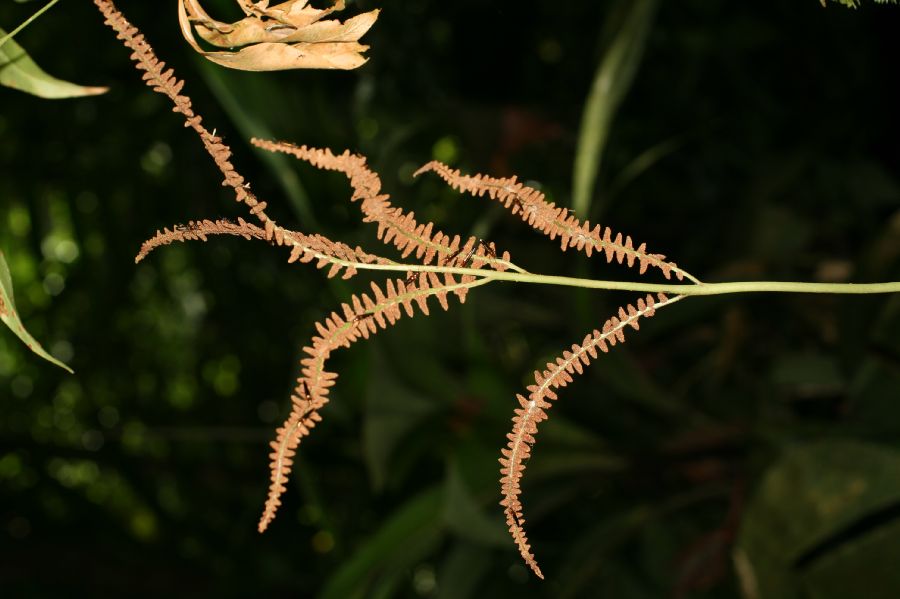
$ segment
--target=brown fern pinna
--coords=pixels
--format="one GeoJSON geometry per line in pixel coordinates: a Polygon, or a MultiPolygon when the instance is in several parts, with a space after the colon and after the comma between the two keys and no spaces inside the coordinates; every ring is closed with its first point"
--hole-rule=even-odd
{"type": "Polygon", "coordinates": [[[640,291],[644,295],[618,312],[534,374],[534,383],[527,387],[527,395],[518,395],[512,425],[500,458],[500,486],[507,527],[523,558],[536,575],[543,578],[525,532],[521,487],[526,462],[531,454],[540,422],[545,420],[560,387],[564,387],[594,359],[625,339],[626,328],[638,329],[641,320],[687,296],[756,291],[838,293],[891,293],[900,291],[900,283],[838,284],[769,282],[703,283],[673,262],[609,228],[579,221],[567,209],[546,201],[544,194],[512,178],[466,175],[439,162],[430,162],[415,173],[434,172],[456,190],[491,198],[552,240],[558,238],[562,249],[572,248],[632,267],[642,274],[653,268],[664,276],[666,283],[605,281],[533,274],[513,262],[509,254],[482,239],[446,234],[430,222],[417,222],[415,215],[391,204],[378,175],[368,168],[365,158],[347,151],[340,153],[282,142],[253,139],[252,143],[265,150],[291,155],[316,167],[344,173],[352,190],[351,201],[359,205],[363,221],[376,224],[379,239],[399,251],[399,260],[368,252],[321,236],[287,229],[265,215],[266,203],[256,198],[230,161],[232,152],[222,140],[205,128],[171,69],[166,70],[138,30],[117,10],[111,0],[93,0],[131,54],[147,85],[168,97],[200,139],[240,203],[246,204],[257,225],[243,220],[199,220],[161,230],[143,244],[136,258],[137,262],[162,245],[230,234],[259,240],[288,249],[288,262],[314,263],[331,277],[350,278],[360,270],[383,271],[388,278],[368,291],[354,294],[319,322],[301,360],[301,374],[291,395],[291,411],[271,442],[270,486],[258,530],[265,531],[277,513],[298,445],[322,419],[321,413],[338,376],[326,367],[333,351],[349,346],[395,324],[403,315],[429,314],[429,300],[433,298],[447,311],[451,294],[463,303],[471,289],[496,281],[573,286],[597,289],[640,291]]]}

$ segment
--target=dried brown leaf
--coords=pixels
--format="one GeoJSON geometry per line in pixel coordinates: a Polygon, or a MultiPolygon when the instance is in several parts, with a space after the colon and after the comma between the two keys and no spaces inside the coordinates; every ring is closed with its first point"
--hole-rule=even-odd
{"type": "Polygon", "coordinates": [[[179,4],[185,8],[192,21],[201,22],[206,26],[223,33],[230,32],[233,28],[231,25],[212,19],[204,10],[197,0],[179,0],[179,4]]]}
{"type": "Polygon", "coordinates": [[[357,42],[374,24],[379,14],[378,10],[369,11],[342,22],[335,20],[320,20],[325,16],[344,7],[341,1],[326,10],[311,8],[306,0],[293,0],[268,8],[268,2],[253,3],[239,0],[241,7],[248,16],[242,20],[229,24],[214,20],[205,12],[197,0],[179,0],[179,20],[184,37],[194,49],[213,62],[234,69],[254,71],[267,71],[303,68],[340,69],[346,70],[356,68],[367,62],[362,53],[369,48],[357,42]],[[194,38],[195,33],[206,42],[219,48],[240,49],[235,51],[205,51],[194,38]]]}
{"type": "MultiPolygon", "coordinates": [[[[264,10],[265,16],[296,27],[303,27],[311,24],[334,12],[343,10],[345,6],[344,0],[337,0],[330,8],[322,10],[316,9],[308,6],[308,0],[292,0],[264,10]]],[[[264,4],[268,4],[267,0],[264,4]]],[[[259,3],[260,6],[264,3],[259,3]]]]}
{"type": "Polygon", "coordinates": [[[289,0],[269,8],[269,0],[259,0],[255,2],[246,0],[236,0],[246,15],[274,18],[287,22],[288,19],[301,17],[310,14],[319,18],[332,12],[342,10],[345,6],[344,0],[337,0],[330,9],[320,10],[308,6],[310,0],[289,0]]]}
{"type": "Polygon", "coordinates": [[[321,44],[310,44],[302,43],[290,45],[274,43],[262,43],[247,47],[235,53],[215,52],[203,54],[206,58],[215,63],[234,69],[250,71],[273,71],[299,68],[320,69],[354,69],[365,63],[367,59],[360,54],[369,47],[355,43],[321,44]]]}

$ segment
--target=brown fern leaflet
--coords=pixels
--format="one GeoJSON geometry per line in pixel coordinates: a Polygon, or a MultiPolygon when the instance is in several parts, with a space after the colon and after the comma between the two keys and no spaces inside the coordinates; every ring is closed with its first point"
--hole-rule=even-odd
{"type": "Polygon", "coordinates": [[[392,243],[400,252],[403,259],[415,252],[416,259],[427,265],[434,263],[436,258],[468,253],[474,251],[472,268],[480,268],[484,263],[497,270],[505,270],[511,266],[509,254],[505,251],[498,260],[496,250],[472,236],[462,244],[459,235],[451,237],[434,229],[434,223],[419,224],[415,219],[415,214],[390,205],[388,194],[380,194],[382,184],[377,174],[368,169],[365,158],[347,151],[337,156],[328,149],[319,149],[282,142],[267,141],[253,138],[251,142],[258,147],[269,151],[286,153],[322,169],[342,172],[346,175],[354,192],[350,201],[359,200],[364,222],[372,222],[378,224],[378,238],[386,243],[392,243]]]}
{"type": "Polygon", "coordinates": [[[354,248],[340,242],[334,242],[320,234],[308,235],[288,230],[276,225],[271,236],[262,229],[246,221],[242,218],[238,218],[237,224],[226,219],[195,221],[189,221],[187,225],[176,225],[171,229],[165,228],[143,243],[141,248],[135,259],[136,263],[141,261],[157,248],[171,243],[197,240],[206,241],[208,236],[219,235],[229,235],[272,242],[276,244],[291,247],[291,252],[287,262],[309,263],[315,261],[318,268],[329,268],[327,276],[332,277],[343,270],[343,279],[349,279],[358,272],[354,265],[363,264],[393,264],[390,260],[364,252],[360,247],[354,248]]]}
{"type": "Polygon", "coordinates": [[[609,348],[625,341],[624,329],[628,326],[639,330],[639,319],[652,317],[656,310],[679,300],[684,296],[678,296],[670,299],[660,293],[656,299],[652,294],[637,301],[636,306],[630,305],[619,309],[618,314],[607,320],[602,328],[586,335],[581,344],[574,344],[544,370],[534,372],[535,383],[527,387],[529,396],[516,395],[520,406],[514,412],[512,431],[507,435],[508,444],[501,452],[500,464],[502,501],[509,530],[524,560],[537,576],[544,578],[530,548],[524,528],[523,506],[519,497],[521,493],[520,483],[538,431],[537,424],[548,418],[546,411],[553,405],[549,402],[558,398],[555,390],[572,382],[574,373],[580,375],[591,360],[598,358],[598,350],[606,354],[609,348]]]}
{"type": "MultiPolygon", "coordinates": [[[[325,369],[332,352],[371,336],[418,311],[428,316],[428,300],[434,298],[447,311],[451,293],[462,303],[471,289],[517,273],[521,280],[532,275],[511,261],[510,254],[479,238],[444,234],[431,222],[419,223],[414,214],[392,206],[377,174],[369,169],[363,156],[272,141],[251,140],[259,148],[289,154],[320,169],[342,172],[353,190],[350,200],[359,204],[365,222],[375,223],[380,241],[395,247],[406,264],[319,236],[283,228],[265,214],[266,203],[251,195],[248,184],[231,163],[231,151],[221,138],[208,131],[193,110],[190,99],[182,93],[183,84],[157,58],[143,36],[116,8],[111,0],[93,0],[119,38],[132,52],[131,56],[150,88],[169,97],[187,125],[196,132],[240,204],[244,203],[260,225],[239,219],[196,220],[159,231],[141,246],[135,261],[141,261],[160,246],[224,235],[255,239],[289,250],[288,262],[313,263],[332,277],[340,273],[346,280],[362,269],[401,273],[406,278],[388,278],[383,284],[371,283],[370,292],[355,294],[315,325],[316,332],[302,352],[301,374],[291,395],[291,411],[271,442],[269,491],[258,527],[261,532],[271,524],[282,499],[298,445],[320,421],[338,374],[325,369]]],[[[542,370],[535,372],[535,384],[528,386],[528,397],[519,396],[507,445],[502,450],[500,483],[507,526],[524,560],[539,577],[543,577],[533,555],[524,528],[521,481],[539,427],[557,393],[602,352],[623,341],[625,327],[639,328],[639,320],[682,298],[649,295],[624,308],[542,370]]],[[[574,247],[587,253],[604,252],[608,260],[638,267],[641,274],[653,266],[667,278],[698,280],[660,254],[649,254],[644,243],[636,247],[630,238],[573,218],[567,210],[546,201],[542,193],[515,180],[478,175],[469,176],[432,161],[417,172],[434,171],[455,189],[497,200],[536,229],[554,239],[558,236],[563,250],[574,247]]]]}
{"type": "Polygon", "coordinates": [[[93,0],[105,18],[105,23],[117,32],[117,38],[133,52],[131,58],[136,64],[136,68],[144,72],[143,79],[153,90],[169,97],[174,104],[173,111],[180,113],[185,117],[185,126],[190,127],[198,134],[206,149],[224,176],[223,185],[233,187],[237,201],[246,203],[254,214],[265,224],[268,220],[264,212],[265,203],[258,203],[255,198],[249,191],[243,177],[237,173],[230,161],[231,152],[221,139],[210,132],[202,125],[202,118],[194,113],[190,99],[181,93],[185,81],[176,79],[173,69],[165,70],[165,63],[160,61],[137,28],[130,23],[116,8],[111,0],[93,0]]]}
{"type": "Polygon", "coordinates": [[[608,262],[615,260],[631,267],[637,264],[642,275],[649,267],[659,268],[668,280],[673,274],[679,280],[686,278],[698,284],[698,280],[672,262],[667,262],[664,255],[647,253],[645,243],[635,248],[630,236],[623,237],[621,233],[614,234],[609,227],[603,228],[599,225],[591,226],[589,222],[582,222],[570,214],[568,209],[547,202],[543,193],[519,182],[515,176],[511,178],[495,178],[480,174],[469,176],[436,161],[431,161],[419,169],[414,176],[433,171],[455,189],[481,197],[486,194],[492,199],[501,203],[514,214],[519,214],[524,221],[552,239],[559,237],[562,251],[574,247],[590,256],[594,251],[604,252],[608,262]]]}
{"type": "Polygon", "coordinates": [[[338,375],[325,370],[325,363],[336,348],[347,347],[361,338],[366,339],[380,330],[396,323],[406,311],[408,317],[414,316],[416,307],[425,315],[429,314],[427,299],[435,296],[443,310],[449,309],[448,294],[453,291],[463,303],[469,289],[488,282],[484,279],[458,282],[448,273],[443,280],[431,271],[416,284],[409,285],[403,280],[387,280],[385,293],[375,282],[371,286],[373,295],[352,295],[350,302],[341,304],[342,315],[334,311],[321,323],[316,323],[317,335],[313,337],[311,345],[302,349],[308,355],[302,359],[302,375],[292,396],[292,410],[286,421],[277,431],[277,437],[271,444],[271,481],[268,498],[258,528],[261,533],[268,527],[281,503],[280,496],[286,491],[285,482],[291,470],[293,457],[300,442],[321,419],[319,411],[328,401],[329,390],[338,375]]]}

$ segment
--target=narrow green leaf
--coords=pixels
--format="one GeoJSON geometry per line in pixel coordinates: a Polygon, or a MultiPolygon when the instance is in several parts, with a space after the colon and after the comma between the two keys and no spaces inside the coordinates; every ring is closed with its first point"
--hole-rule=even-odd
{"type": "Polygon", "coordinates": [[[46,352],[42,347],[27,331],[21,321],[15,307],[11,275],[2,251],[0,251],[0,320],[10,328],[32,351],[48,361],[64,369],[70,373],[75,374],[69,367],[46,352]]]}
{"type": "MultiPolygon", "coordinates": [[[[46,73],[32,60],[21,46],[14,39],[8,39],[0,49],[0,85],[23,91],[42,98],[55,99],[95,95],[105,93],[109,89],[105,87],[90,87],[78,85],[55,78],[46,73]]],[[[0,37],[6,32],[0,28],[0,37]]]]}
{"type": "Polygon", "coordinates": [[[574,164],[573,181],[573,209],[579,218],[588,218],[602,155],[615,113],[631,86],[642,56],[658,0],[635,0],[631,5],[619,29],[605,53],[597,70],[583,112],[574,164]]]}
{"type": "MultiPolygon", "coordinates": [[[[32,15],[12,31],[0,37],[0,47],[1,47],[14,37],[45,12],[54,6],[59,0],[50,0],[48,3],[32,15]]],[[[21,4],[24,0],[18,0],[21,4]]]]}

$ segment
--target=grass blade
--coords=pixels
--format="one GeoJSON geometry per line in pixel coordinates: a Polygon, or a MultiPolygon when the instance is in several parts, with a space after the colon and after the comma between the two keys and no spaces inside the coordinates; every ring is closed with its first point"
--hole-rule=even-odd
{"type": "Polygon", "coordinates": [[[616,111],[632,84],[642,56],[658,0],[635,0],[627,10],[619,28],[606,51],[596,71],[591,89],[587,97],[580,127],[573,172],[573,209],[578,217],[584,219],[589,216],[597,177],[604,149],[616,111]]]}

